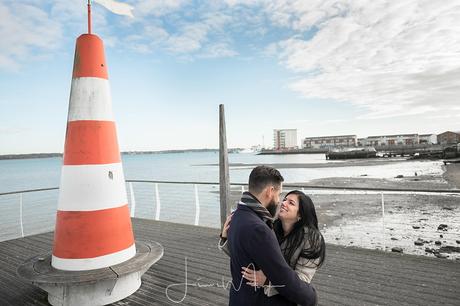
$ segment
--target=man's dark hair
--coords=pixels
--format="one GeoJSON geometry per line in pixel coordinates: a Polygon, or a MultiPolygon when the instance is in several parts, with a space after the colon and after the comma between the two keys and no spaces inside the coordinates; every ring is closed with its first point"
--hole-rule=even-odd
{"type": "Polygon", "coordinates": [[[261,165],[263,166],[258,166],[253,169],[250,174],[249,179],[249,191],[257,194],[261,192],[265,188],[269,185],[272,185],[278,188],[284,180],[284,179],[278,170],[274,168],[261,165]]]}

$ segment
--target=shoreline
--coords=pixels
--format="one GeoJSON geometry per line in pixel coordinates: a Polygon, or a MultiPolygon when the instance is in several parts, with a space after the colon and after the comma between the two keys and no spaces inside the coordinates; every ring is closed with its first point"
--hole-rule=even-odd
{"type": "MultiPolygon", "coordinates": [[[[229,167],[247,168],[249,169],[261,165],[269,166],[278,169],[288,169],[311,168],[325,168],[362,166],[366,166],[383,165],[398,162],[412,162],[412,160],[408,160],[404,158],[372,158],[368,159],[363,159],[323,162],[325,163],[229,163],[229,167]]],[[[216,162],[211,164],[197,164],[191,166],[220,166],[216,162]]]]}

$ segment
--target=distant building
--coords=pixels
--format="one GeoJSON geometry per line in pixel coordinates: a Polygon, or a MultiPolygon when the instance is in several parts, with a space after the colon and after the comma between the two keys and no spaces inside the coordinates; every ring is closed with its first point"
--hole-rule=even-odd
{"type": "Polygon", "coordinates": [[[353,147],[357,145],[357,135],[342,135],[340,136],[335,136],[313,137],[308,137],[303,140],[302,144],[302,148],[311,148],[320,149],[324,148],[345,147],[353,147]]]}
{"type": "Polygon", "coordinates": [[[360,147],[367,146],[367,138],[358,138],[357,141],[357,146],[360,147]]]}
{"type": "Polygon", "coordinates": [[[401,135],[392,135],[374,136],[370,136],[366,138],[363,145],[366,146],[386,146],[409,145],[414,145],[419,144],[419,134],[403,134],[401,135]]]}
{"type": "Polygon", "coordinates": [[[298,148],[297,135],[297,130],[295,129],[275,129],[274,132],[274,149],[278,150],[283,149],[291,149],[298,148]]]}
{"type": "Polygon", "coordinates": [[[460,143],[460,133],[456,132],[447,131],[438,135],[437,134],[437,139],[438,143],[442,145],[455,144],[460,143]]]}
{"type": "Polygon", "coordinates": [[[419,136],[419,143],[422,144],[436,144],[438,143],[437,139],[437,135],[435,134],[422,134],[420,135],[419,136]]]}

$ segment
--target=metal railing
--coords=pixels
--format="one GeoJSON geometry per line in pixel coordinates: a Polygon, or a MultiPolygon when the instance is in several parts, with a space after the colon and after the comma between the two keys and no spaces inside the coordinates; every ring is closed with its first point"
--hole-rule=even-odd
{"type": "MultiPolygon", "coordinates": [[[[413,246],[413,238],[418,237],[427,241],[439,239],[443,244],[453,242],[459,239],[460,227],[460,190],[425,190],[382,188],[370,188],[323,186],[300,184],[284,184],[284,191],[299,189],[310,195],[317,209],[323,233],[327,242],[348,245],[352,245],[389,250],[394,245],[398,246],[404,240],[413,246]],[[447,231],[437,229],[438,224],[450,219],[447,231]],[[430,215],[425,218],[425,213],[430,215]]],[[[127,180],[127,191],[131,217],[150,219],[218,228],[220,228],[219,183],[209,182],[159,181],[155,180],[127,180]]],[[[58,197],[58,187],[0,193],[0,241],[46,232],[53,230],[58,197]]],[[[235,205],[241,193],[248,189],[245,183],[231,184],[231,205],[235,205]]]]}

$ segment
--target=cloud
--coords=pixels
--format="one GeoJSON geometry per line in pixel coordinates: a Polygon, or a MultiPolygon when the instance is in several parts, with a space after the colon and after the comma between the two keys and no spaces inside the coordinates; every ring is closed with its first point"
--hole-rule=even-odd
{"type": "MultiPolygon", "coordinates": [[[[295,74],[294,81],[288,80],[289,88],[304,97],[338,101],[356,106],[363,120],[408,115],[435,115],[441,112],[455,111],[460,93],[457,81],[460,77],[460,5],[453,1],[402,0],[398,1],[314,0],[285,0],[273,1],[251,0],[234,0],[203,2],[187,0],[126,0],[134,9],[135,19],[115,17],[103,9],[94,8],[93,22],[110,46],[127,49],[143,54],[156,52],[187,60],[238,56],[245,58],[255,55],[278,58],[279,63],[295,74]]],[[[75,36],[64,34],[85,32],[86,8],[77,1],[57,0],[47,4],[34,0],[25,0],[20,3],[16,1],[5,1],[0,4],[0,68],[18,69],[23,61],[53,52],[75,36]]]]}
{"type": "Polygon", "coordinates": [[[134,44],[131,48],[143,53],[153,52],[155,50],[168,53],[181,59],[205,58],[224,57],[236,56],[237,52],[231,46],[231,42],[224,30],[226,26],[231,23],[232,17],[218,10],[211,12],[199,7],[194,9],[193,16],[185,16],[189,13],[183,11],[173,14],[173,8],[178,9],[179,5],[168,8],[172,16],[164,16],[152,22],[148,17],[138,19],[141,26],[139,34],[127,36],[127,45],[134,44]]]}
{"type": "Polygon", "coordinates": [[[0,3],[0,38],[0,69],[15,70],[19,69],[22,62],[37,58],[36,50],[46,53],[50,52],[59,46],[58,42],[62,34],[61,29],[58,23],[50,19],[48,13],[41,9],[27,2],[23,3],[5,1],[7,2],[0,3]]]}
{"type": "MultiPolygon", "coordinates": [[[[452,110],[458,103],[460,92],[458,81],[460,72],[460,6],[453,1],[428,1],[406,0],[402,1],[283,1],[266,6],[267,13],[271,11],[274,19],[283,14],[287,16],[281,24],[295,30],[295,34],[290,37],[277,43],[278,56],[283,65],[298,74],[299,79],[291,84],[290,88],[308,98],[332,99],[346,103],[350,103],[368,112],[361,117],[367,119],[422,114],[452,110]],[[303,33],[315,30],[314,38],[308,39],[303,38],[303,33]]],[[[273,54],[275,47],[270,45],[266,52],[273,54]]]]}
{"type": "Polygon", "coordinates": [[[224,42],[219,42],[221,43],[212,44],[207,47],[205,51],[200,56],[200,57],[205,58],[217,58],[230,57],[237,56],[238,52],[232,49],[232,48],[229,44],[224,42]]]}
{"type": "Polygon", "coordinates": [[[140,0],[135,3],[134,6],[135,7],[134,12],[135,16],[145,17],[146,16],[153,16],[158,17],[166,15],[177,11],[187,4],[191,4],[189,0],[140,0]]]}

